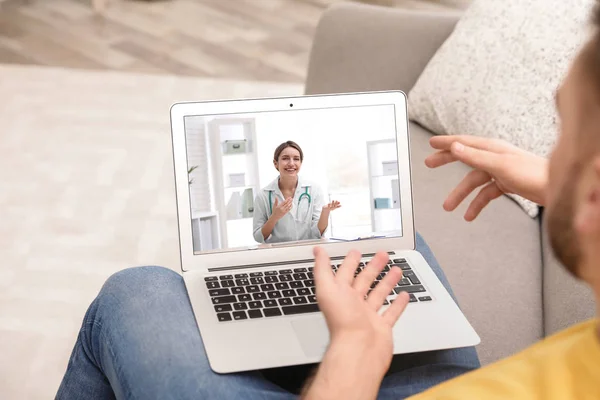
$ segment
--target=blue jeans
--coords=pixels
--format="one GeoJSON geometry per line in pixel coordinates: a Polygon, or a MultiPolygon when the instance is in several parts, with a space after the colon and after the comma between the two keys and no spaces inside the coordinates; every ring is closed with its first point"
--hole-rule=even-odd
{"type": "MultiPolygon", "coordinates": [[[[182,278],[179,274],[161,267],[139,267],[124,270],[115,274],[109,278],[87,311],[64,377],[57,394],[56,399],[231,399],[295,399],[304,381],[316,365],[300,366],[231,374],[215,374],[210,368],[182,278]]],[[[379,399],[401,399],[420,392],[437,384],[480,367],[475,348],[464,348],[394,356],[390,370],[382,382],[379,399]]],[[[417,247],[447,289],[453,294],[441,269],[427,245],[421,237],[417,235],[417,247]]]]}

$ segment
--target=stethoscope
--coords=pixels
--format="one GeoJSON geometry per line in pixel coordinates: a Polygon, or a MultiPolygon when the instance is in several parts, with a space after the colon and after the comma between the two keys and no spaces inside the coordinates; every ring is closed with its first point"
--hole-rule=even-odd
{"type": "MultiPolygon", "coordinates": [[[[304,193],[303,193],[299,196],[298,203],[298,210],[300,209],[300,205],[303,198],[306,198],[308,202],[305,216],[305,220],[308,215],[310,210],[310,206],[312,202],[312,198],[310,194],[309,193],[309,186],[306,186],[305,189],[304,193]]],[[[272,216],[273,210],[273,203],[272,198],[273,190],[269,190],[269,203],[270,213],[272,216]]]]}

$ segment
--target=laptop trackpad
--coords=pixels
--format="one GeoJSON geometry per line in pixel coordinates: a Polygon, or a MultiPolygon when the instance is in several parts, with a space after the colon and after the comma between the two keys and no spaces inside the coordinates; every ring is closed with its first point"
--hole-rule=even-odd
{"type": "Polygon", "coordinates": [[[307,357],[322,357],[326,350],[329,342],[329,332],[325,321],[323,317],[316,318],[305,318],[291,322],[292,326],[304,352],[307,357]]]}

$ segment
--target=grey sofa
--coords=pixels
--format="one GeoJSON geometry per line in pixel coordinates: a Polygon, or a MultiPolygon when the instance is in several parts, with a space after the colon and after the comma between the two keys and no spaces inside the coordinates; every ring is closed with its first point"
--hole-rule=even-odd
{"type": "MultiPolygon", "coordinates": [[[[514,202],[507,197],[500,198],[487,207],[475,222],[467,223],[462,218],[466,205],[451,214],[441,209],[445,197],[468,171],[467,167],[457,164],[430,171],[424,164],[424,159],[431,151],[427,143],[432,133],[412,122],[410,128],[416,228],[427,240],[447,274],[461,307],[482,338],[478,351],[484,364],[513,354],[548,335],[592,316],[595,310],[591,291],[566,273],[553,257],[540,219],[532,219],[514,202]]],[[[308,94],[400,89],[408,93],[429,60],[451,32],[461,14],[432,14],[359,4],[343,3],[326,10],[320,21],[311,53],[306,88],[308,94]]]]}

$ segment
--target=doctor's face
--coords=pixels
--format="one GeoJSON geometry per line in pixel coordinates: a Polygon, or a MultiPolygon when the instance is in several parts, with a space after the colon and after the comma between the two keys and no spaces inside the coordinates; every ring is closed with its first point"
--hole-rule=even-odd
{"type": "Polygon", "coordinates": [[[302,163],[300,153],[298,150],[292,147],[287,147],[281,153],[278,160],[274,162],[274,166],[279,172],[281,177],[296,177],[300,170],[302,163]]]}

